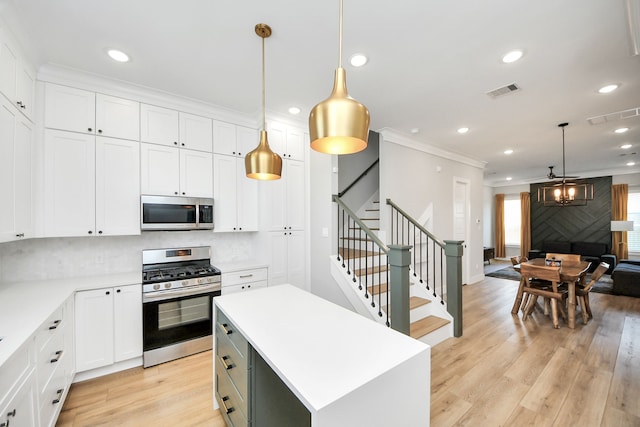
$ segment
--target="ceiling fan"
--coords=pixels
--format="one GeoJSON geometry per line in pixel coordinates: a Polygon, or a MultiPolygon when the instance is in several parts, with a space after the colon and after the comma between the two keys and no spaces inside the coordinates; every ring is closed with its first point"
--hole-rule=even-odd
{"type": "Polygon", "coordinates": [[[565,122],[557,125],[562,128],[562,175],[560,176],[556,175],[553,170],[554,166],[549,166],[549,172],[547,176],[551,181],[558,178],[565,182],[566,178],[571,179],[580,178],[577,176],[567,176],[565,173],[565,132],[564,128],[569,124],[565,122]]]}

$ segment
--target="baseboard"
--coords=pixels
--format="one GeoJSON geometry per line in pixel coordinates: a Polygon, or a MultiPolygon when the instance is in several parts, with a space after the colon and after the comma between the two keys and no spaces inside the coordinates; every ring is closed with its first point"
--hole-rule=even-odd
{"type": "Polygon", "coordinates": [[[115,363],[111,365],[106,366],[85,371],[76,373],[72,382],[74,383],[84,381],[106,375],[121,371],[135,367],[142,366],[143,363],[142,356],[115,363]]]}

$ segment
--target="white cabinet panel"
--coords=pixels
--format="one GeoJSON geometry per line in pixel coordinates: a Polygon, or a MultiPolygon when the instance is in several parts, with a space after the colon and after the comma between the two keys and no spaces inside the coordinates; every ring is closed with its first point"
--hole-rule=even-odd
{"type": "Polygon", "coordinates": [[[214,154],[214,196],[215,200],[214,207],[215,231],[219,232],[240,231],[258,231],[258,182],[246,177],[243,158],[214,154]]]}
{"type": "Polygon", "coordinates": [[[214,153],[228,155],[237,155],[236,142],[236,126],[229,123],[217,121],[213,120],[213,149],[214,153]]]}
{"type": "Polygon", "coordinates": [[[50,237],[92,235],[94,231],[95,225],[95,150],[94,137],[90,135],[52,130],[46,130],[44,139],[45,161],[45,236],[50,237]]]}
{"type": "Polygon", "coordinates": [[[236,148],[238,152],[238,155],[244,157],[251,151],[257,147],[259,143],[259,132],[254,129],[240,126],[236,126],[236,148]]]}
{"type": "Polygon", "coordinates": [[[80,372],[114,363],[114,340],[113,303],[112,288],[76,292],[75,303],[76,310],[75,314],[76,360],[76,371],[80,372]]]}
{"type": "Polygon", "coordinates": [[[65,86],[51,84],[47,83],[45,89],[45,127],[86,133],[95,133],[95,104],[96,100],[95,93],[65,86]]]}
{"type": "Polygon", "coordinates": [[[12,101],[15,97],[16,93],[16,80],[18,65],[18,55],[14,47],[9,43],[7,32],[0,31],[0,92],[4,93],[7,98],[12,101]]]}
{"type": "Polygon", "coordinates": [[[305,219],[304,199],[305,191],[305,170],[303,162],[293,161],[287,161],[286,176],[286,184],[287,188],[286,192],[287,222],[289,230],[300,230],[304,229],[305,219]]]}
{"type": "Polygon", "coordinates": [[[270,121],[267,126],[269,141],[271,147],[273,151],[280,155],[283,159],[287,159],[303,161],[305,160],[304,155],[306,147],[304,139],[305,139],[304,131],[298,128],[292,127],[276,121],[270,121]]]}
{"type": "Polygon", "coordinates": [[[32,204],[32,197],[33,193],[32,184],[32,157],[33,135],[33,125],[27,120],[23,118],[16,123],[15,134],[14,154],[15,158],[14,168],[14,229],[16,238],[27,238],[32,237],[33,233],[32,204]]]}
{"type": "Polygon", "coordinates": [[[180,149],[180,191],[181,195],[196,197],[213,197],[213,160],[211,154],[192,150],[180,149]]]}
{"type": "Polygon", "coordinates": [[[131,359],[142,355],[142,290],[140,285],[129,285],[115,288],[114,303],[114,358],[115,362],[131,359]]]}
{"type": "Polygon", "coordinates": [[[0,98],[0,198],[3,202],[0,205],[0,241],[6,241],[13,240],[15,236],[14,229],[14,208],[11,203],[14,199],[14,151],[15,127],[17,111],[7,102],[0,98]]]}
{"type": "Polygon", "coordinates": [[[189,149],[208,152],[212,152],[213,135],[212,120],[208,118],[181,112],[179,114],[179,138],[180,146],[189,149]]]}
{"type": "Polygon", "coordinates": [[[270,286],[281,284],[288,283],[288,232],[283,231],[281,232],[272,232],[268,233],[269,245],[268,247],[270,259],[269,268],[269,282],[270,286]]]}
{"type": "Polygon", "coordinates": [[[284,160],[283,165],[282,178],[276,181],[262,182],[260,184],[263,204],[262,202],[261,208],[265,210],[265,228],[269,231],[289,230],[304,229],[304,208],[305,178],[304,163],[291,160],[284,160]]]}
{"type": "Polygon", "coordinates": [[[178,128],[178,112],[174,110],[145,104],[141,104],[141,141],[172,146],[178,146],[179,131],[178,128]]]}
{"type": "Polygon", "coordinates": [[[97,133],[102,136],[134,140],[139,140],[140,136],[140,103],[133,101],[97,93],[96,98],[96,123],[97,133]]]}
{"type": "Polygon", "coordinates": [[[142,194],[153,195],[162,195],[173,196],[179,194],[180,186],[180,164],[179,149],[174,147],[167,147],[159,145],[141,143],[141,190],[142,194]]]}
{"type": "Polygon", "coordinates": [[[238,226],[241,231],[257,231],[259,227],[258,208],[258,180],[247,178],[245,169],[244,158],[238,158],[236,163],[237,167],[236,171],[237,175],[236,187],[238,196],[236,201],[237,207],[237,220],[238,226]]]}
{"type": "Polygon", "coordinates": [[[5,402],[0,402],[0,426],[27,427],[35,427],[39,426],[37,414],[36,393],[34,376],[33,372],[14,394],[5,402]]]}
{"type": "Polygon", "coordinates": [[[34,106],[35,71],[29,67],[22,61],[20,66],[17,71],[16,82],[16,104],[27,117],[31,119],[33,118],[34,106]]]}
{"type": "Polygon", "coordinates": [[[96,137],[96,232],[100,235],[134,235],[140,233],[140,183],[139,172],[140,166],[139,155],[140,151],[138,142],[111,138],[96,137]]]}

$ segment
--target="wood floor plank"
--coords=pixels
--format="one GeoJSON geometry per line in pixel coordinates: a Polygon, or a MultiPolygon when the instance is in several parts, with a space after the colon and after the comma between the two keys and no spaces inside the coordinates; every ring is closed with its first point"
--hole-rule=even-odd
{"type": "Polygon", "coordinates": [[[626,317],[623,330],[612,382],[610,392],[608,398],[608,403],[615,408],[631,414],[636,417],[640,417],[640,339],[640,317],[626,317]]]}

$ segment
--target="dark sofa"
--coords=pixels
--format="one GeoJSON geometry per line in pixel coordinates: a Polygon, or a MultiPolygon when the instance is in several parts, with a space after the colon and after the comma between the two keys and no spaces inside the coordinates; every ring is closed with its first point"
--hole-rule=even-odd
{"type": "Polygon", "coordinates": [[[616,294],[636,297],[640,297],[640,261],[624,259],[618,263],[612,274],[613,284],[613,293],[616,294]]]}
{"type": "Polygon", "coordinates": [[[584,261],[591,261],[590,272],[593,272],[600,262],[605,262],[610,265],[606,273],[611,275],[616,265],[616,256],[609,253],[609,249],[608,244],[596,242],[574,242],[552,241],[544,241],[540,249],[536,249],[529,251],[529,258],[544,258],[547,253],[556,253],[579,254],[584,261]]]}

